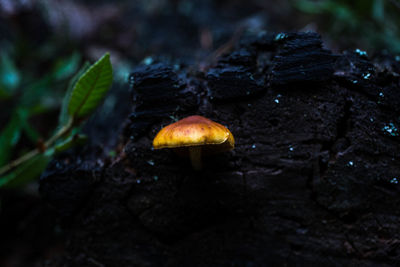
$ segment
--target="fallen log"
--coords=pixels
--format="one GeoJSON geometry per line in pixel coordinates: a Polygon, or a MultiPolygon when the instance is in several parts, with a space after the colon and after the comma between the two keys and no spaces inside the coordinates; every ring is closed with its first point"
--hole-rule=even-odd
{"type": "MultiPolygon", "coordinates": [[[[370,58],[361,50],[336,54],[324,49],[320,37],[314,33],[283,33],[243,38],[231,52],[222,56],[215,65],[202,72],[194,72],[186,67],[177,68],[166,62],[140,66],[133,70],[130,81],[131,98],[118,101],[130,101],[133,110],[129,116],[116,118],[124,127],[118,146],[123,148],[116,158],[110,159],[103,153],[95,153],[94,146],[67,154],[51,163],[40,182],[40,194],[58,210],[67,231],[68,246],[64,257],[53,261],[54,266],[186,266],[392,266],[400,263],[400,210],[400,138],[398,128],[400,124],[400,63],[392,57],[383,55],[370,58]],[[171,150],[152,150],[152,139],[161,128],[177,120],[195,114],[201,115],[228,127],[235,137],[236,145],[233,151],[204,158],[203,171],[193,171],[188,159],[182,159],[171,150]]],[[[110,131],[108,138],[118,140],[118,133],[110,131]]]]}

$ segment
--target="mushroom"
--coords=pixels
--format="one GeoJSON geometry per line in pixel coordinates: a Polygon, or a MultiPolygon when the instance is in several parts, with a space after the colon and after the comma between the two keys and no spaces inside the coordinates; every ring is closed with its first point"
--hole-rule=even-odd
{"type": "Polygon", "coordinates": [[[195,170],[201,170],[202,166],[201,157],[202,159],[202,154],[207,155],[232,150],[234,147],[234,138],[231,132],[227,128],[220,124],[198,115],[194,115],[183,119],[169,125],[160,130],[153,141],[153,145],[154,149],[171,148],[175,150],[179,154],[189,156],[191,160],[192,165],[195,170]]]}

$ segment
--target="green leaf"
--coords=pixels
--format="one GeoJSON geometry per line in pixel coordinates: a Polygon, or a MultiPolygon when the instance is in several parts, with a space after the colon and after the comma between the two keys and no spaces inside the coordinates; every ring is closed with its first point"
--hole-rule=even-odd
{"type": "Polygon", "coordinates": [[[69,119],[68,108],[68,107],[73,89],[79,78],[88,70],[90,66],[90,62],[85,62],[79,71],[73,76],[68,85],[68,87],[65,95],[63,99],[59,118],[59,123],[58,127],[61,127],[66,125],[69,119]]]}
{"type": "Polygon", "coordinates": [[[112,67],[109,54],[107,53],[88,69],[80,78],[76,84],[72,92],[68,107],[68,114],[75,119],[83,118],[87,116],[96,109],[96,108],[101,102],[108,91],[112,83],[112,67]]]}
{"type": "Polygon", "coordinates": [[[38,131],[31,126],[27,120],[23,120],[21,123],[21,124],[23,131],[25,134],[33,144],[36,144],[40,138],[40,135],[38,131]]]}
{"type": "Polygon", "coordinates": [[[384,24],[385,18],[384,1],[382,0],[375,0],[373,1],[372,12],[372,16],[376,21],[383,22],[384,24]]]}
{"type": "Polygon", "coordinates": [[[37,81],[31,83],[23,88],[21,97],[20,97],[18,105],[25,108],[32,107],[38,103],[39,101],[43,100],[44,97],[48,97],[49,93],[50,92],[53,85],[53,81],[49,74],[44,76],[44,77],[37,81]]]}
{"type": "Polygon", "coordinates": [[[88,138],[86,135],[78,134],[76,134],[69,137],[64,141],[60,143],[55,146],[55,152],[58,153],[65,151],[75,146],[79,146],[83,145],[87,142],[88,138]]]}
{"type": "Polygon", "coordinates": [[[8,123],[0,134],[0,166],[1,166],[5,165],[8,161],[10,159],[13,147],[17,144],[21,134],[21,122],[19,114],[15,112],[8,123]]]}
{"type": "Polygon", "coordinates": [[[76,72],[79,66],[79,63],[81,59],[79,53],[74,53],[66,59],[62,59],[57,62],[53,71],[54,75],[55,80],[60,80],[68,78],[76,72]]]}
{"type": "Polygon", "coordinates": [[[292,4],[297,8],[303,12],[308,13],[314,14],[318,14],[322,12],[323,7],[322,6],[324,2],[316,2],[308,0],[302,0],[298,1],[292,1],[292,4]]]}
{"type": "Polygon", "coordinates": [[[53,152],[43,154],[39,154],[34,157],[20,166],[10,173],[0,178],[0,188],[2,187],[13,188],[18,187],[24,185],[40,176],[40,175],[44,170],[49,162],[53,153],[53,152]]]}
{"type": "Polygon", "coordinates": [[[18,71],[14,63],[10,57],[5,53],[1,53],[0,56],[0,93],[3,97],[8,96],[10,96],[19,85],[20,81],[20,76],[18,71]]]}
{"type": "Polygon", "coordinates": [[[28,120],[31,115],[31,114],[30,110],[29,110],[21,108],[17,110],[18,116],[19,114],[21,128],[32,143],[36,144],[40,137],[40,135],[30,124],[28,120]]]}
{"type": "Polygon", "coordinates": [[[35,144],[38,140],[40,136],[38,132],[29,124],[28,120],[30,116],[29,110],[21,108],[17,108],[13,113],[11,118],[8,123],[0,133],[0,166],[6,165],[11,157],[14,148],[17,144],[20,138],[22,131],[24,131],[27,137],[35,144]]]}

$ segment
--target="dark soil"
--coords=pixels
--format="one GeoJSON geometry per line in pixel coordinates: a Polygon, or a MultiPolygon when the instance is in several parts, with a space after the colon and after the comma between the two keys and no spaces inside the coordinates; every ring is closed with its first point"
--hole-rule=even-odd
{"type": "Polygon", "coordinates": [[[107,143],[96,142],[82,150],[73,151],[52,162],[40,181],[40,194],[57,211],[64,229],[68,230],[65,253],[48,262],[46,266],[392,266],[400,264],[399,206],[400,202],[400,140],[398,128],[400,124],[400,64],[392,57],[383,55],[370,58],[360,51],[334,54],[322,47],[320,37],[314,33],[291,33],[287,34],[245,34],[214,65],[205,64],[202,70],[166,61],[136,67],[133,71],[129,85],[132,95],[119,100],[131,104],[132,112],[129,116],[122,112],[104,121],[101,130],[107,143]],[[170,150],[152,150],[152,139],[161,127],[192,114],[202,115],[227,126],[235,136],[236,146],[233,151],[204,159],[204,171],[194,172],[188,160],[179,158],[170,150]],[[105,152],[111,148],[117,150],[117,156],[111,159],[105,152]],[[111,128],[110,119],[116,126],[111,128]]]}
{"type": "MultiPolygon", "coordinates": [[[[64,249],[64,244],[63,231],[59,223],[57,212],[35,194],[31,192],[10,192],[2,194],[2,198],[0,220],[0,235],[1,239],[0,246],[0,266],[8,267],[15,266],[33,266],[37,259],[51,258],[61,253],[64,249]]],[[[33,188],[36,192],[38,188],[33,188]]]]}

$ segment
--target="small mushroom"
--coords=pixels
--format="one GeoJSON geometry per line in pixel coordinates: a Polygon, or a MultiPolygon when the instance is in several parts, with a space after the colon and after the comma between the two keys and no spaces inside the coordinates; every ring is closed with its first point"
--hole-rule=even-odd
{"type": "Polygon", "coordinates": [[[220,124],[201,116],[196,115],[194,116],[190,116],[167,126],[160,130],[153,141],[153,145],[154,149],[171,148],[175,150],[179,154],[190,157],[192,165],[195,170],[201,170],[202,166],[201,160],[202,156],[231,150],[234,148],[234,138],[231,132],[227,128],[220,124]]]}

